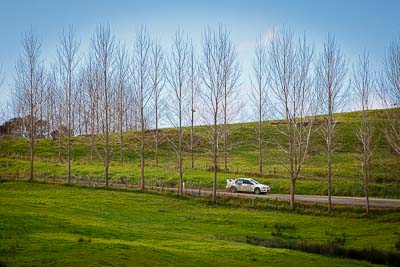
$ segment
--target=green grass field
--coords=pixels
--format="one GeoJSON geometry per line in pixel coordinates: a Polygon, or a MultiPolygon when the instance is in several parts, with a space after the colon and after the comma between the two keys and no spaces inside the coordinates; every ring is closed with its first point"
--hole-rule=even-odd
{"type": "MultiPolygon", "coordinates": [[[[287,172],[282,164],[286,157],[276,144],[276,140],[284,141],[283,136],[276,131],[283,125],[273,125],[267,122],[266,129],[267,133],[266,140],[264,173],[258,173],[258,164],[254,122],[230,125],[229,155],[228,164],[229,169],[228,173],[220,171],[218,181],[218,187],[223,190],[225,183],[225,179],[243,176],[257,177],[260,181],[270,185],[273,193],[288,193],[290,185],[287,172]]],[[[333,195],[363,196],[363,183],[361,171],[361,164],[358,154],[360,147],[356,135],[360,114],[356,112],[337,114],[335,119],[339,120],[335,137],[336,149],[333,158],[333,173],[334,177],[333,190],[333,195]]],[[[383,134],[385,113],[381,110],[370,111],[370,117],[374,123],[375,147],[372,159],[372,180],[370,184],[370,196],[400,198],[400,158],[392,152],[383,134]]],[[[161,137],[160,150],[160,166],[154,166],[154,136],[150,130],[146,135],[146,180],[148,184],[163,183],[175,186],[178,179],[177,158],[168,139],[173,139],[177,134],[174,129],[162,129],[160,133],[161,137]]],[[[296,189],[298,194],[326,194],[326,168],[324,152],[324,143],[320,133],[320,126],[315,126],[313,134],[310,155],[304,166],[301,177],[297,183],[296,189]]],[[[73,178],[84,180],[103,178],[103,157],[104,152],[102,136],[96,136],[96,150],[93,163],[90,159],[90,137],[79,136],[72,139],[72,161],[73,178]]],[[[138,183],[140,174],[139,143],[139,132],[128,132],[123,135],[125,140],[124,151],[125,163],[122,167],[119,161],[119,152],[118,137],[115,133],[111,136],[112,158],[110,169],[110,179],[128,178],[131,183],[138,183]]],[[[191,170],[187,146],[184,161],[184,179],[187,185],[195,187],[210,187],[212,183],[212,173],[207,170],[211,165],[211,156],[209,152],[209,145],[205,127],[200,126],[195,128],[195,168],[191,170]]],[[[28,156],[29,152],[27,140],[10,136],[0,136],[0,177],[27,177],[29,170],[28,156]]],[[[66,164],[65,143],[62,151],[63,162],[58,162],[58,141],[54,141],[49,138],[44,138],[37,141],[36,149],[35,176],[39,179],[46,177],[66,177],[66,164]]],[[[185,131],[185,139],[189,140],[189,131],[185,131]]]]}
{"type": "Polygon", "coordinates": [[[36,183],[9,181],[0,182],[0,263],[12,266],[30,265],[51,266],[96,266],[103,265],[150,266],[154,265],[171,266],[352,266],[369,266],[367,262],[347,259],[335,258],[285,249],[269,248],[247,244],[246,237],[272,238],[278,224],[282,226],[281,236],[289,240],[299,240],[310,243],[322,244],[345,237],[343,247],[359,249],[373,247],[385,251],[396,251],[395,245],[400,235],[400,223],[398,219],[382,216],[376,219],[358,219],[301,215],[263,210],[254,210],[216,206],[204,200],[186,198],[180,199],[174,196],[140,191],[128,192],[36,183]]]}

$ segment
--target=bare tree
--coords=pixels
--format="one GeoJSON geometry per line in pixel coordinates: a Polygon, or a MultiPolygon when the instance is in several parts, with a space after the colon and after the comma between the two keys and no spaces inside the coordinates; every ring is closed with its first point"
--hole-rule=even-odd
{"type": "MultiPolygon", "coordinates": [[[[0,102],[0,124],[2,124],[4,120],[5,123],[5,118],[7,117],[6,110],[6,103],[1,101],[0,102]]],[[[3,69],[1,63],[0,65],[0,88],[1,88],[4,82],[3,69]]]]}
{"type": "Polygon", "coordinates": [[[172,91],[171,100],[171,121],[178,129],[178,144],[171,142],[176,152],[178,160],[179,178],[179,195],[183,195],[183,135],[184,111],[188,92],[187,83],[188,77],[187,72],[189,57],[189,42],[188,38],[181,29],[178,29],[174,35],[172,47],[171,58],[169,64],[167,79],[172,91]]]}
{"type": "Polygon", "coordinates": [[[56,75],[57,67],[55,64],[50,67],[50,71],[46,74],[48,83],[47,82],[46,114],[46,119],[48,122],[48,129],[47,131],[49,135],[53,130],[57,129],[56,128],[56,104],[57,90],[56,92],[57,85],[55,80],[52,74],[56,75]]]}
{"type": "Polygon", "coordinates": [[[77,97],[78,107],[78,111],[81,117],[80,123],[79,132],[80,135],[89,136],[90,110],[89,102],[86,84],[87,86],[86,79],[87,79],[86,74],[86,66],[82,65],[80,69],[79,70],[79,81],[78,92],[79,92],[77,97]]]}
{"type": "Polygon", "coordinates": [[[366,203],[365,207],[367,215],[369,212],[369,183],[371,179],[371,158],[373,154],[373,126],[369,117],[369,112],[371,105],[371,94],[374,88],[373,72],[372,74],[368,53],[365,53],[359,57],[358,67],[354,71],[354,80],[356,92],[361,106],[361,116],[362,116],[360,124],[358,128],[357,136],[361,144],[361,148],[360,155],[362,167],[362,172],[364,179],[364,191],[366,203]]]}
{"type": "Polygon", "coordinates": [[[117,86],[116,109],[117,120],[117,124],[119,135],[120,162],[122,166],[124,164],[123,141],[124,120],[126,115],[126,93],[128,82],[129,69],[128,54],[127,50],[125,45],[119,45],[117,52],[117,61],[116,70],[117,86]]]}
{"type": "Polygon", "coordinates": [[[391,43],[386,53],[383,72],[382,72],[379,86],[380,88],[379,94],[383,105],[386,109],[387,124],[385,128],[385,136],[394,152],[398,155],[400,155],[400,35],[391,42],[391,43]]]}
{"type": "Polygon", "coordinates": [[[271,92],[274,99],[274,111],[279,118],[284,118],[286,126],[281,128],[280,133],[286,137],[287,142],[282,142],[276,141],[281,150],[288,156],[286,161],[282,161],[282,165],[286,168],[290,176],[290,207],[293,211],[295,207],[295,188],[296,182],[300,175],[302,167],[307,157],[314,117],[312,116],[315,111],[313,104],[315,103],[313,87],[310,75],[310,70],[313,57],[313,48],[308,45],[305,38],[300,38],[297,46],[293,39],[293,33],[287,29],[283,29],[279,32],[275,33],[269,47],[268,54],[268,69],[271,76],[271,92]]]}
{"type": "Polygon", "coordinates": [[[96,120],[98,112],[98,108],[100,99],[100,92],[96,89],[100,87],[99,73],[94,64],[94,61],[91,55],[89,58],[85,71],[85,83],[86,93],[88,97],[89,113],[89,127],[91,144],[91,148],[90,159],[93,164],[95,149],[95,136],[97,132],[98,126],[98,120],[96,120]]]}
{"type": "Polygon", "coordinates": [[[221,25],[220,24],[218,32],[220,51],[223,63],[223,87],[224,91],[223,93],[224,97],[222,105],[223,109],[223,146],[224,168],[225,172],[229,171],[228,170],[228,149],[229,127],[229,123],[237,112],[235,108],[235,102],[237,97],[237,93],[238,81],[241,73],[239,64],[237,60],[237,52],[235,47],[233,43],[230,39],[230,34],[226,28],[221,25]]]}
{"type": "Polygon", "coordinates": [[[216,201],[217,195],[216,196],[217,178],[219,147],[219,138],[220,130],[219,125],[223,112],[222,106],[224,98],[224,59],[221,52],[221,46],[219,40],[218,32],[208,27],[203,34],[202,46],[201,69],[201,77],[203,86],[201,92],[201,99],[202,97],[204,107],[203,114],[204,119],[209,126],[209,135],[212,148],[213,168],[213,191],[212,195],[213,201],[216,201]]]}
{"type": "Polygon", "coordinates": [[[67,159],[68,169],[67,173],[68,183],[70,183],[71,177],[71,135],[73,135],[74,129],[72,128],[72,124],[74,95],[76,91],[75,80],[75,72],[77,67],[78,61],[78,55],[79,43],[76,39],[74,30],[71,25],[67,30],[63,30],[59,38],[59,46],[57,49],[58,56],[58,60],[60,67],[60,76],[64,97],[63,101],[66,108],[67,144],[67,159]]]}
{"type": "Polygon", "coordinates": [[[256,46],[254,53],[254,57],[252,62],[253,74],[254,76],[251,82],[252,90],[250,96],[254,114],[255,114],[258,122],[257,133],[257,137],[259,157],[259,172],[262,173],[263,171],[263,151],[265,146],[264,141],[265,137],[264,122],[267,116],[268,94],[268,87],[267,87],[269,79],[268,72],[266,47],[261,38],[260,38],[256,46]]]}
{"type": "Polygon", "coordinates": [[[161,45],[156,41],[152,43],[151,52],[151,79],[153,95],[155,132],[154,134],[155,140],[155,163],[158,167],[159,159],[159,141],[160,143],[159,136],[159,129],[160,111],[165,103],[163,97],[163,93],[165,82],[165,68],[164,55],[162,51],[161,45]]]}
{"type": "Polygon", "coordinates": [[[84,92],[85,79],[83,70],[80,67],[75,76],[75,92],[73,95],[73,102],[72,109],[74,113],[73,112],[73,117],[72,121],[73,123],[74,121],[71,135],[80,135],[84,134],[85,128],[86,119],[85,100],[85,90],[84,92]],[[73,119],[76,118],[75,120],[73,119]]]}
{"type": "Polygon", "coordinates": [[[45,85],[44,67],[40,59],[41,44],[33,30],[26,32],[22,39],[23,53],[17,62],[16,69],[16,89],[15,96],[16,105],[23,120],[27,122],[27,135],[29,140],[30,156],[30,167],[29,180],[33,180],[34,172],[34,159],[35,141],[37,137],[37,122],[38,124],[37,116],[42,106],[42,98],[40,97],[40,93],[43,89],[45,85]]]}
{"type": "Polygon", "coordinates": [[[112,89],[111,85],[113,70],[115,51],[115,40],[114,36],[111,32],[109,25],[101,25],[97,30],[92,39],[92,44],[95,63],[97,68],[98,68],[101,82],[100,86],[102,94],[103,102],[101,106],[103,118],[102,120],[104,136],[105,139],[104,144],[105,155],[104,160],[104,171],[106,186],[108,186],[110,155],[109,135],[110,129],[110,120],[112,89]]]}
{"type": "Polygon", "coordinates": [[[190,91],[189,101],[190,115],[190,123],[191,127],[190,136],[190,144],[191,162],[191,166],[192,170],[195,166],[194,162],[194,133],[195,115],[196,109],[195,105],[197,96],[200,88],[200,83],[198,73],[198,62],[195,56],[194,48],[192,42],[189,48],[189,69],[188,80],[190,91]]]}
{"type": "MultiPolygon", "coordinates": [[[[11,109],[10,104],[8,101],[0,101],[0,124],[1,126],[5,125],[5,124],[7,120],[11,114],[10,113],[11,109]]],[[[0,155],[2,154],[3,150],[3,141],[4,135],[3,137],[4,132],[0,131],[0,155]]],[[[1,86],[1,80],[0,82],[0,88],[1,86]]],[[[1,78],[1,73],[0,74],[0,80],[1,78]]],[[[1,72],[1,68],[0,71],[1,72]]]]}
{"type": "Polygon", "coordinates": [[[150,85],[150,56],[151,43],[149,34],[147,30],[143,25],[140,30],[137,32],[136,37],[134,49],[134,64],[133,68],[134,76],[134,89],[136,104],[139,111],[139,120],[141,135],[140,157],[141,159],[141,180],[140,185],[141,189],[145,189],[145,160],[144,156],[145,148],[145,130],[147,127],[146,117],[147,113],[148,104],[151,98],[152,91],[150,85]]]}
{"type": "Polygon", "coordinates": [[[58,140],[58,153],[57,162],[62,164],[63,160],[63,138],[66,133],[65,128],[64,114],[66,113],[65,109],[66,107],[64,104],[64,91],[61,87],[60,76],[60,64],[54,62],[50,67],[50,71],[48,74],[48,104],[47,108],[51,114],[50,116],[51,120],[50,126],[51,126],[53,138],[58,140]]]}
{"type": "MultiPolygon", "coordinates": [[[[7,118],[9,115],[7,112],[7,102],[1,101],[0,102],[0,125],[6,122],[7,118]]],[[[0,88],[1,88],[4,82],[3,69],[1,63],[0,65],[0,88]]],[[[0,149],[2,149],[3,139],[2,133],[0,131],[0,149]]]]}
{"type": "Polygon", "coordinates": [[[325,120],[321,128],[326,144],[327,173],[328,187],[328,211],[331,215],[333,211],[331,198],[332,192],[332,182],[333,178],[332,167],[332,157],[334,150],[334,137],[336,122],[334,119],[334,115],[343,105],[346,94],[344,86],[344,82],[346,77],[347,67],[343,56],[339,47],[332,36],[328,35],[327,41],[324,45],[324,49],[320,56],[316,71],[317,88],[319,96],[320,110],[325,116],[325,120]]]}
{"type": "MultiPolygon", "coordinates": [[[[138,130],[139,120],[138,112],[138,108],[136,104],[131,104],[133,105],[127,105],[127,112],[125,118],[126,122],[125,123],[128,130],[138,130]]],[[[127,103],[136,103],[135,94],[135,90],[127,90],[126,95],[127,103]]],[[[131,80],[130,83],[134,83],[131,80]]]]}

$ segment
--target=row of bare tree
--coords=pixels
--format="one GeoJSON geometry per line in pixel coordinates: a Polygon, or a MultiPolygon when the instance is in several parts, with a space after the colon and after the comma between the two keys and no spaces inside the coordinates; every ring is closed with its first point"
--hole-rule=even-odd
{"type": "MultiPolygon", "coordinates": [[[[48,129],[39,129],[49,134],[56,129],[59,136],[59,160],[62,160],[62,136],[66,137],[68,182],[71,178],[71,136],[87,134],[91,143],[91,158],[100,157],[104,163],[104,178],[108,186],[111,153],[110,144],[110,133],[115,132],[119,133],[120,164],[124,163],[124,132],[132,129],[140,131],[141,188],[145,189],[145,173],[146,129],[154,127],[155,149],[155,165],[159,162],[159,133],[160,121],[167,119],[169,124],[177,128],[177,138],[171,138],[170,143],[177,156],[180,194],[182,194],[184,175],[183,164],[185,141],[183,137],[186,126],[190,126],[190,149],[191,167],[194,168],[194,127],[197,121],[207,125],[213,164],[213,199],[216,199],[218,165],[222,151],[223,169],[228,170],[229,124],[240,111],[239,95],[240,89],[245,89],[240,82],[241,70],[235,46],[226,27],[208,28],[203,33],[201,46],[198,54],[187,33],[178,28],[173,38],[170,53],[166,54],[159,41],[152,39],[146,27],[142,26],[136,34],[134,45],[130,51],[116,39],[108,25],[102,25],[94,32],[89,50],[83,53],[72,26],[60,33],[56,60],[46,69],[41,57],[41,44],[32,30],[26,33],[22,41],[23,53],[17,63],[13,104],[15,116],[28,118],[25,126],[30,146],[30,179],[33,179],[34,149],[38,121],[48,120],[48,129]],[[94,138],[104,141],[104,152],[97,151],[94,138]]],[[[400,39],[394,39],[387,52],[383,71],[377,75],[371,68],[368,54],[364,51],[350,76],[345,58],[334,38],[329,34],[320,54],[315,55],[315,49],[304,36],[297,36],[289,29],[285,28],[274,33],[270,42],[265,42],[260,38],[254,52],[250,96],[253,112],[258,124],[256,134],[258,146],[259,172],[263,172],[266,139],[277,144],[287,156],[282,162],[290,177],[290,207],[294,209],[296,184],[307,156],[317,114],[323,115],[323,121],[319,129],[326,142],[326,163],[329,212],[333,211],[331,200],[334,171],[332,167],[332,156],[335,150],[335,113],[340,111],[354,87],[363,116],[357,134],[360,141],[360,152],[365,185],[366,206],[368,211],[368,184],[371,177],[371,158],[374,148],[373,135],[374,129],[368,116],[372,95],[379,95],[385,108],[400,102],[400,39]],[[284,127],[277,127],[286,141],[273,140],[265,130],[266,119],[279,118],[285,121],[284,127]]],[[[387,109],[388,124],[385,130],[385,135],[394,150],[400,155],[400,125],[398,108],[387,109]]]]}
{"type": "Polygon", "coordinates": [[[184,126],[191,125],[190,138],[191,165],[194,169],[194,127],[197,121],[207,118],[201,113],[200,118],[195,119],[196,109],[203,110],[197,105],[200,99],[207,100],[209,93],[217,92],[216,126],[223,120],[224,160],[227,169],[227,147],[229,115],[240,73],[236,50],[225,27],[219,27],[216,31],[210,28],[206,30],[203,50],[204,56],[204,65],[199,63],[199,58],[189,37],[182,30],[178,29],[172,40],[171,53],[167,57],[158,41],[151,38],[147,29],[143,25],[136,35],[134,45],[130,54],[124,44],[117,42],[108,25],[101,25],[92,36],[90,50],[85,54],[80,51],[80,44],[72,26],[62,32],[59,37],[56,59],[47,70],[41,58],[41,44],[37,36],[32,30],[26,33],[22,41],[24,53],[17,63],[15,89],[13,93],[13,105],[16,117],[26,117],[24,128],[30,143],[30,179],[33,179],[34,147],[36,137],[57,133],[59,144],[59,161],[62,161],[63,137],[66,137],[66,148],[68,171],[68,182],[71,178],[71,135],[88,135],[91,141],[91,161],[98,155],[104,162],[104,175],[108,186],[108,172],[111,154],[110,147],[110,132],[118,132],[119,136],[121,165],[124,161],[124,148],[123,132],[131,129],[140,130],[141,188],[145,188],[145,129],[155,127],[155,164],[158,165],[159,125],[162,115],[168,113],[165,119],[178,129],[178,142],[170,140],[171,147],[175,150],[179,164],[180,194],[183,187],[183,176],[184,126]],[[104,143],[104,152],[96,151],[95,138],[100,138],[104,143]],[[210,91],[202,93],[200,83],[208,81],[210,91]],[[44,120],[48,122],[47,127],[37,128],[38,122],[44,120]],[[218,81],[213,81],[214,71],[218,71],[218,81]],[[206,57],[218,57],[207,62],[206,57]]]}
{"type": "Polygon", "coordinates": [[[331,198],[334,173],[332,166],[332,157],[335,150],[335,129],[337,122],[334,118],[334,114],[342,109],[351,94],[351,87],[356,96],[354,103],[361,110],[362,118],[356,134],[360,142],[360,157],[364,179],[364,183],[366,202],[366,212],[369,212],[369,201],[368,190],[371,177],[371,159],[374,149],[374,127],[368,115],[372,105],[372,99],[378,97],[381,101],[381,106],[386,108],[387,122],[385,129],[385,134],[389,143],[399,156],[400,132],[400,110],[396,107],[400,102],[400,39],[395,39],[388,49],[383,71],[377,75],[371,66],[368,53],[364,52],[353,69],[353,73],[348,75],[348,67],[344,56],[334,38],[329,34],[320,54],[315,57],[314,48],[307,41],[305,36],[299,36],[295,39],[294,33],[287,28],[273,34],[272,40],[267,43],[262,42],[261,38],[256,47],[253,60],[253,74],[251,99],[258,123],[257,131],[259,162],[259,172],[262,173],[266,131],[264,125],[268,116],[275,116],[285,120],[285,127],[280,128],[280,133],[286,137],[286,143],[273,140],[287,156],[283,163],[289,174],[291,183],[290,192],[290,207],[294,209],[296,183],[308,154],[312,129],[317,122],[317,115],[322,115],[323,120],[318,129],[325,142],[326,170],[327,176],[328,208],[330,215],[333,211],[331,198]]]}

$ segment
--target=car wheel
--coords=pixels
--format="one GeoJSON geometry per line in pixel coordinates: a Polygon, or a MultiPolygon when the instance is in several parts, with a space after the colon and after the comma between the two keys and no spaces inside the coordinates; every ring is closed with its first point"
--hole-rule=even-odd
{"type": "Polygon", "coordinates": [[[230,190],[232,193],[236,193],[237,192],[237,188],[233,186],[230,188],[230,190]]]}
{"type": "Polygon", "coordinates": [[[254,193],[258,195],[259,193],[260,195],[261,191],[259,188],[255,188],[254,193]]]}

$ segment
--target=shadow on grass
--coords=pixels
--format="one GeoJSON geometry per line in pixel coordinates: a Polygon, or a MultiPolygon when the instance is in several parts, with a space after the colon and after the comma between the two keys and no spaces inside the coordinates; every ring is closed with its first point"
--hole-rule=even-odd
{"type": "Polygon", "coordinates": [[[347,248],[343,247],[343,242],[338,242],[334,241],[322,244],[314,244],[296,240],[287,240],[278,236],[274,238],[261,238],[253,236],[246,236],[246,243],[253,245],[262,246],[272,248],[279,248],[296,250],[308,253],[312,253],[332,257],[346,258],[358,260],[364,260],[374,264],[383,264],[393,266],[400,266],[400,253],[383,251],[372,247],[367,249],[363,249],[347,248]]]}

